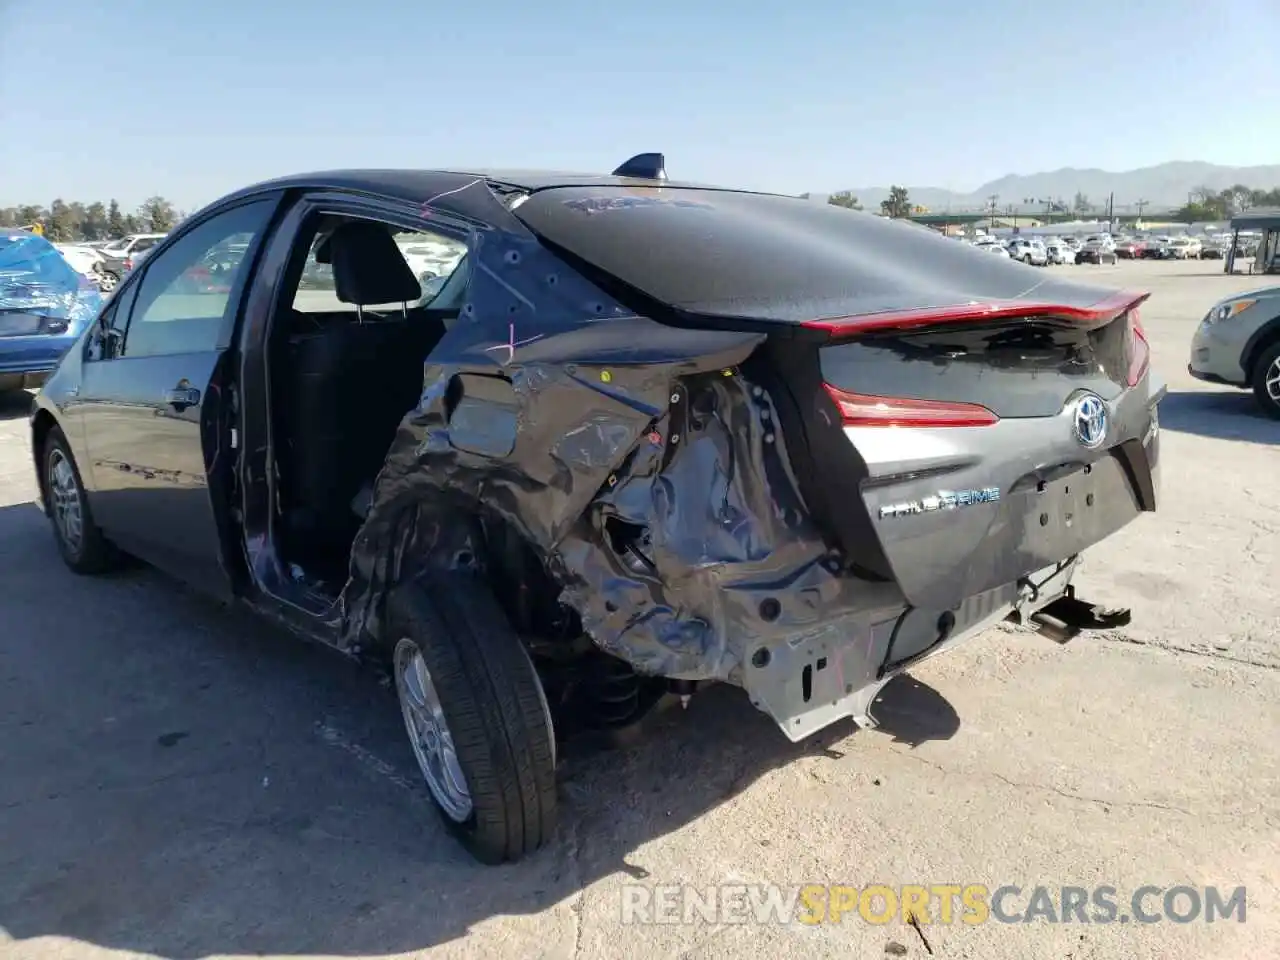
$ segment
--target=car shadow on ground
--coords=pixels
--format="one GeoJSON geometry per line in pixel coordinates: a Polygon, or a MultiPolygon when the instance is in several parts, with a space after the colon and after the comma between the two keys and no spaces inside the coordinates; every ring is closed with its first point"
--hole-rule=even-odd
{"type": "Polygon", "coordinates": [[[0,391],[0,421],[12,420],[26,417],[30,415],[34,395],[26,390],[0,391]]]}
{"type": "MultiPolygon", "coordinates": [[[[146,567],[103,578],[75,578],[60,565],[43,516],[30,504],[0,508],[0,559],[10,597],[0,663],[0,815],[5,842],[0,851],[0,929],[18,940],[55,935],[118,949],[182,958],[222,954],[396,954],[450,942],[492,917],[540,913],[608,875],[661,881],[645,845],[696,821],[777,768],[805,757],[836,762],[853,725],[844,722],[801,744],[792,744],[734,688],[717,687],[694,696],[687,710],[669,710],[631,747],[604,751],[581,742],[566,745],[559,768],[560,827],[553,843],[521,863],[494,868],[476,865],[445,832],[421,785],[390,689],[377,672],[278,632],[246,611],[206,602],[146,567]]],[[[914,744],[955,735],[960,718],[939,692],[903,676],[887,686],[874,709],[882,727],[858,734],[914,744]]],[[[743,843],[765,842],[786,824],[760,823],[743,843]]]]}
{"type": "Polygon", "coordinates": [[[1158,405],[1160,424],[1166,430],[1220,439],[1240,440],[1260,444],[1280,444],[1280,420],[1268,417],[1259,408],[1252,391],[1200,390],[1182,392],[1170,391],[1158,405]]]}

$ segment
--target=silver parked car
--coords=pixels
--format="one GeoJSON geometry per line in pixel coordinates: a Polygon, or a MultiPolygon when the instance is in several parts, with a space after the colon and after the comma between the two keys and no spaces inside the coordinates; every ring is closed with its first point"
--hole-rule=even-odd
{"type": "Polygon", "coordinates": [[[1007,248],[1010,257],[1029,265],[1044,266],[1049,262],[1047,252],[1042,242],[1037,239],[1016,237],[1009,241],[1007,248]]]}
{"type": "Polygon", "coordinates": [[[1049,264],[1057,265],[1068,264],[1074,265],[1076,261],[1076,251],[1064,241],[1054,237],[1046,244],[1045,248],[1049,264]]]}
{"type": "Polygon", "coordinates": [[[1231,385],[1253,390],[1260,406],[1270,416],[1280,419],[1280,286],[1257,290],[1225,299],[1214,305],[1204,317],[1193,338],[1188,372],[1193,376],[1204,381],[1231,385]]]}

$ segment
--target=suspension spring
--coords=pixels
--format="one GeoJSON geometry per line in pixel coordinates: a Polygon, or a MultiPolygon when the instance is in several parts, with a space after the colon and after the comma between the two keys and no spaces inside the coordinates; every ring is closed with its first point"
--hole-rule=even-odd
{"type": "Polygon", "coordinates": [[[585,692],[593,721],[602,726],[617,726],[626,724],[634,718],[639,711],[641,687],[640,679],[631,667],[621,660],[610,658],[602,661],[592,677],[588,688],[585,692]]]}

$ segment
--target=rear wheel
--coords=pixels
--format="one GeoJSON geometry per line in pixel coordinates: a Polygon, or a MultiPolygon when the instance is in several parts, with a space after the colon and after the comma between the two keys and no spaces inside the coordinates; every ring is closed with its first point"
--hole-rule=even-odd
{"type": "Polygon", "coordinates": [[[478,580],[462,578],[407,584],[394,590],[388,602],[388,626],[395,641],[393,665],[397,693],[410,743],[431,796],[447,828],[479,861],[491,864],[517,860],[548,842],[554,830],[556,805],[555,742],[550,713],[538,675],[521,639],[509,625],[491,592],[478,580]]]}
{"type": "Polygon", "coordinates": [[[1266,349],[1255,365],[1253,380],[1253,387],[1256,399],[1261,407],[1269,416],[1280,419],[1280,343],[1276,343],[1266,349]]]}
{"type": "Polygon", "coordinates": [[[112,292],[117,285],[119,281],[118,275],[112,272],[104,272],[99,283],[101,291],[106,292],[112,292]]]}
{"type": "Polygon", "coordinates": [[[46,505],[59,551],[68,567],[78,574],[102,573],[118,565],[119,555],[94,522],[78,469],[62,431],[54,426],[46,438],[43,456],[46,505]]]}

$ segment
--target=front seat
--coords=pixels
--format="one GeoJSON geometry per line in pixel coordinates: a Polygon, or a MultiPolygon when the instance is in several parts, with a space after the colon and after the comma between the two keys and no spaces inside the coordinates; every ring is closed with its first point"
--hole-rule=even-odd
{"type": "Polygon", "coordinates": [[[415,345],[429,333],[430,322],[423,315],[408,312],[405,305],[421,298],[421,288],[386,226],[366,220],[340,224],[325,243],[338,301],[358,308],[349,318],[291,339],[287,405],[291,410],[290,489],[294,492],[289,527],[302,543],[315,549],[347,548],[354,531],[350,503],[363,484],[378,473],[402,417],[414,406],[421,391],[424,354],[415,345]],[[383,304],[394,309],[371,314],[368,308],[383,304]]]}

